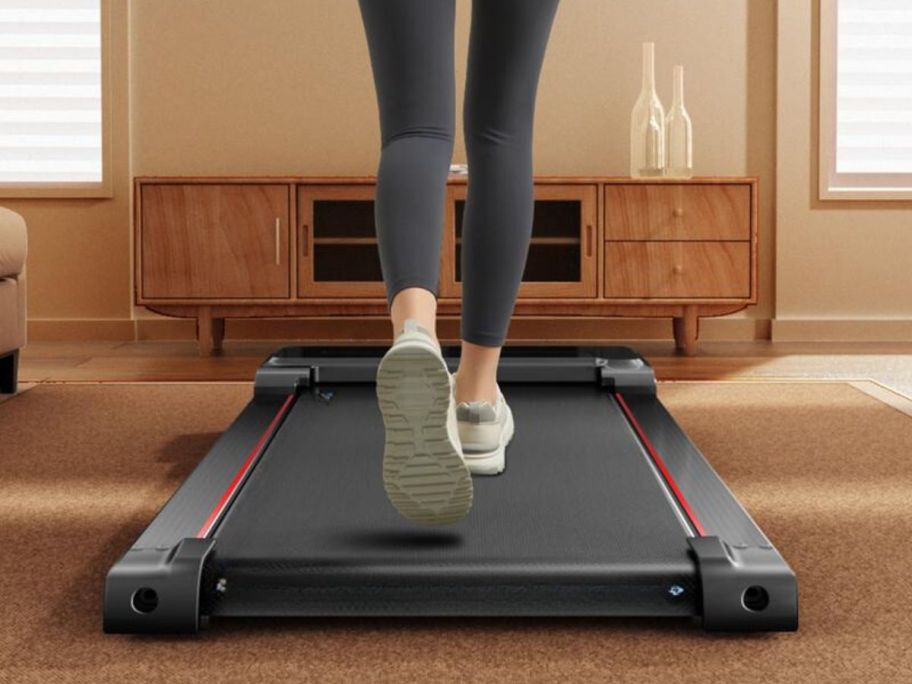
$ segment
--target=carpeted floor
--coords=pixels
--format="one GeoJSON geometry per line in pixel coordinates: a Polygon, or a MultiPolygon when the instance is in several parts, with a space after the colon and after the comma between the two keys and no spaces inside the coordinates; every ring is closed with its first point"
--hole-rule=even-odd
{"type": "Polygon", "coordinates": [[[710,635],[681,622],[609,619],[336,620],[216,621],[198,637],[131,637],[102,635],[100,611],[103,576],[246,402],[251,388],[241,384],[39,385],[0,406],[0,682],[216,681],[221,682],[535,681],[662,682],[912,682],[912,543],[912,418],[846,383],[662,383],[659,395],[797,572],[802,624],[797,634],[710,635]]]}

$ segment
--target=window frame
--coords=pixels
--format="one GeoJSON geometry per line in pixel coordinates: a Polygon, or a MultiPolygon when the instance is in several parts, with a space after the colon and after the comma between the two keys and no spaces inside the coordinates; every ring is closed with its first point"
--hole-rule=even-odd
{"type": "Polygon", "coordinates": [[[857,174],[836,172],[837,60],[838,0],[819,0],[819,91],[818,192],[820,200],[912,200],[912,173],[857,174]]]}
{"type": "Polygon", "coordinates": [[[102,154],[102,180],[98,182],[62,182],[58,181],[40,182],[31,181],[21,182],[0,182],[0,198],[113,198],[113,109],[111,56],[112,14],[110,0],[100,0],[101,60],[101,106],[102,128],[101,134],[102,154]]]}

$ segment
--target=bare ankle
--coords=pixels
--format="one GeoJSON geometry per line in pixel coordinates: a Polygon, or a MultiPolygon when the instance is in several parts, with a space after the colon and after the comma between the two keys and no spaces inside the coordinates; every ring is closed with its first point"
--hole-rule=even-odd
{"type": "Polygon", "coordinates": [[[497,387],[496,378],[501,348],[479,345],[463,340],[459,368],[456,375],[456,401],[487,401],[493,403],[497,400],[497,387]]]}
{"type": "Polygon", "coordinates": [[[413,319],[420,325],[427,330],[433,339],[437,341],[436,326],[436,298],[434,294],[426,289],[418,287],[409,287],[401,290],[396,294],[391,303],[390,314],[393,331],[393,339],[402,332],[406,320],[413,319]]]}
{"type": "Polygon", "coordinates": [[[477,401],[486,401],[493,404],[496,402],[497,394],[497,386],[495,378],[482,378],[463,375],[458,371],[454,374],[455,384],[454,395],[457,403],[477,401]]]}

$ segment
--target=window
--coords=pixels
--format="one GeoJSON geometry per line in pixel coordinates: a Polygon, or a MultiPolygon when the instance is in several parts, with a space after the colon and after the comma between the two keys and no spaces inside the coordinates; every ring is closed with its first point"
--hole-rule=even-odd
{"type": "Polygon", "coordinates": [[[820,31],[820,197],[832,199],[912,199],[912,2],[908,0],[821,0],[820,31]]]}
{"type": "Polygon", "coordinates": [[[0,191],[4,195],[40,196],[109,195],[109,147],[105,133],[107,101],[104,85],[102,52],[105,35],[102,18],[102,0],[0,0],[0,191]]]}

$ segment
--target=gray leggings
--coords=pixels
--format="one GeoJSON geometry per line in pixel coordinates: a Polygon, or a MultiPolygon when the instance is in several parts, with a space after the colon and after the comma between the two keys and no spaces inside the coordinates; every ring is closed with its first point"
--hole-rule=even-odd
{"type": "MultiPolygon", "coordinates": [[[[502,346],[526,262],[533,217],[532,139],[534,107],[541,66],[559,0],[472,0],[463,118],[469,176],[462,229],[462,339],[479,345],[502,346]]],[[[454,36],[455,0],[359,0],[371,61],[380,118],[381,147],[375,199],[375,219],[380,260],[389,306],[397,292],[406,287],[422,287],[437,295],[446,183],[454,145],[454,36]]]]}

